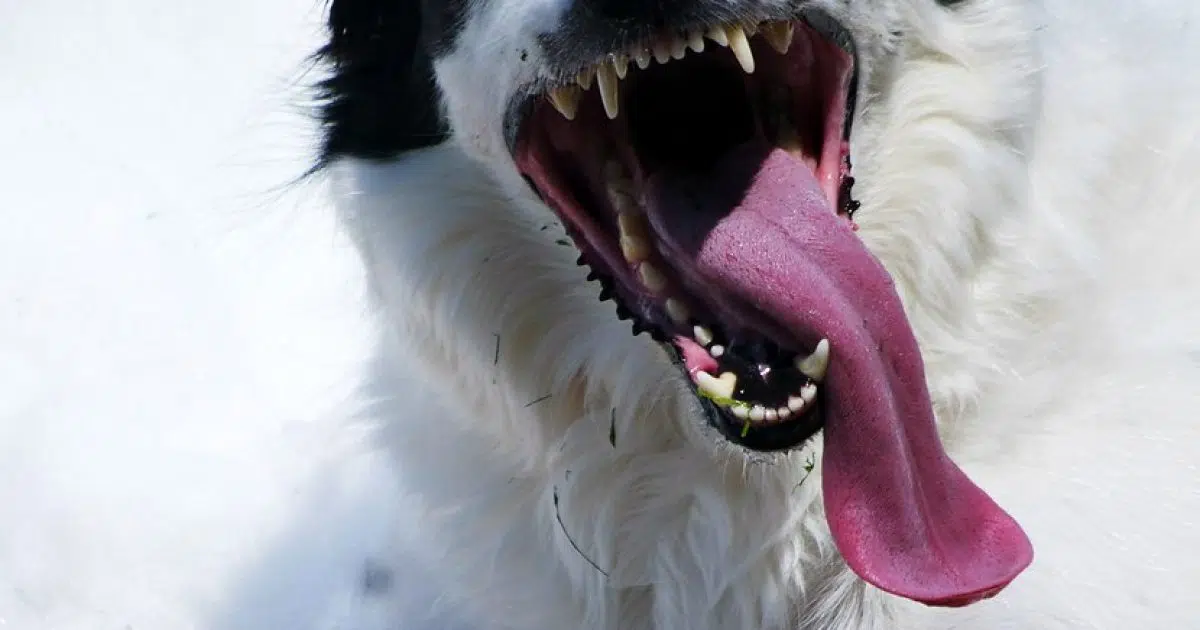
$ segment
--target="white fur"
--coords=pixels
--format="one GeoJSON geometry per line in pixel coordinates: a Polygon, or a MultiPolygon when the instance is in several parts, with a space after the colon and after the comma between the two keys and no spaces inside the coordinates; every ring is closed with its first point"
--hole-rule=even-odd
{"type": "Polygon", "coordinates": [[[958,610],[932,609],[893,598],[861,583],[840,561],[820,513],[819,444],[781,459],[752,460],[704,432],[678,373],[646,337],[633,337],[577,266],[555,217],[524,188],[501,140],[501,112],[515,86],[540,72],[536,55],[521,63],[516,52],[560,18],[563,1],[495,0],[471,15],[458,50],[437,65],[457,141],[378,166],[347,162],[335,166],[335,181],[346,224],[361,247],[381,316],[379,363],[368,389],[415,518],[402,541],[406,559],[424,566],[440,598],[408,606],[401,612],[409,623],[435,618],[473,628],[671,630],[823,628],[1182,628],[1200,622],[1200,601],[1189,588],[1200,583],[1200,427],[1193,419],[1200,404],[1200,85],[1200,6],[1189,0],[971,0],[951,11],[926,0],[818,0],[854,30],[867,71],[853,143],[862,236],[895,277],[923,350],[938,417],[951,456],[1027,528],[1038,554],[1032,568],[996,599],[958,610]]]}

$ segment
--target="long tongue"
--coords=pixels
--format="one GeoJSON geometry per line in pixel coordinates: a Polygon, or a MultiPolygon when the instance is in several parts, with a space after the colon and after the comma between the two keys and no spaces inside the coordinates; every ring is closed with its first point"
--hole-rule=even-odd
{"type": "Polygon", "coordinates": [[[762,313],[802,347],[811,349],[820,338],[829,338],[832,358],[823,387],[824,428],[823,491],[828,522],[837,546],[850,568],[866,581],[887,592],[931,605],[961,606],[996,595],[1032,562],[1032,547],[1021,528],[948,458],[937,435],[921,355],[889,274],[852,231],[845,220],[832,212],[809,167],[785,152],[752,142],[735,150],[703,178],[656,173],[648,184],[646,206],[654,231],[674,269],[693,286],[707,287],[762,313]]]}

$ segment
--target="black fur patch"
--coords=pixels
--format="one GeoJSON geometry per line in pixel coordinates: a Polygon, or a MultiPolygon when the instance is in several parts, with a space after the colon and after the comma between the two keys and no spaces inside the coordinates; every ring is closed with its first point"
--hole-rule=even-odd
{"type": "Polygon", "coordinates": [[[462,24],[468,0],[332,0],[328,20],[329,42],[316,53],[332,75],[318,85],[319,115],[324,133],[317,168],[343,156],[385,161],[407,151],[434,145],[445,140],[448,134],[432,72],[432,57],[450,51],[462,24]]]}

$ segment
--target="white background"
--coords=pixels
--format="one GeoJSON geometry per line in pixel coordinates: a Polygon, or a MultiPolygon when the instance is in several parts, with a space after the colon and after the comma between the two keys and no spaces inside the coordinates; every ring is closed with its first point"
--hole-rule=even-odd
{"type": "Polygon", "coordinates": [[[309,164],[314,134],[302,88],[316,80],[304,60],[320,43],[320,1],[206,0],[191,3],[154,0],[0,0],[0,344],[0,630],[292,630],[350,628],[349,620],[370,604],[359,586],[366,563],[383,545],[387,489],[378,462],[365,454],[365,429],[349,420],[356,373],[366,354],[367,332],[356,258],[335,225],[319,182],[291,183],[309,164]]]}

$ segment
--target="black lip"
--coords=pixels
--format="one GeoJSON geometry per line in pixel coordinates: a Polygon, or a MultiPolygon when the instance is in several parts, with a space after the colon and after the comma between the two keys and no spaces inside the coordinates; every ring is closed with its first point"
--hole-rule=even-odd
{"type": "MultiPolygon", "coordinates": [[[[568,83],[581,70],[589,66],[608,51],[621,50],[633,42],[640,41],[664,29],[627,32],[624,37],[611,36],[602,40],[606,45],[584,47],[573,45],[560,54],[554,54],[561,48],[555,42],[572,40],[559,36],[542,41],[542,45],[547,57],[558,61],[544,74],[561,78],[558,80],[546,80],[526,86],[509,99],[503,118],[503,133],[510,155],[516,155],[520,127],[532,112],[534,101],[542,96],[550,86],[568,83]]],[[[848,90],[842,137],[849,139],[856,110],[860,78],[857,47],[849,31],[833,17],[821,9],[806,7],[798,12],[760,16],[759,20],[801,20],[849,54],[852,60],[850,84],[848,90]]],[[[725,16],[721,14],[706,20],[696,20],[694,24],[710,24],[737,21],[740,16],[725,16]]],[[[684,20],[683,25],[692,23],[684,20]]]]}

